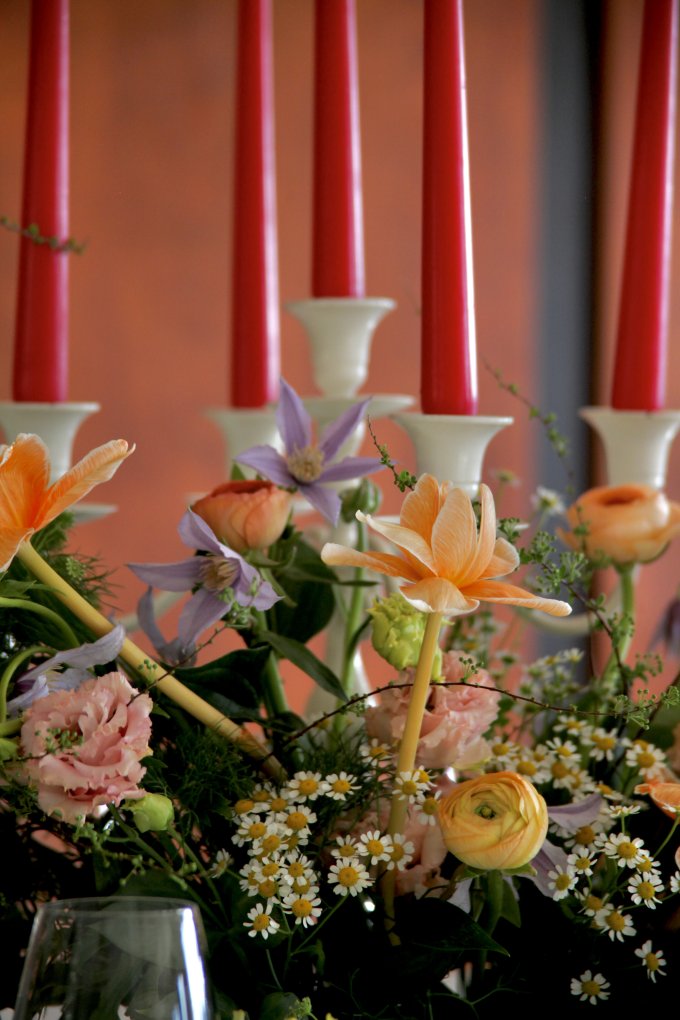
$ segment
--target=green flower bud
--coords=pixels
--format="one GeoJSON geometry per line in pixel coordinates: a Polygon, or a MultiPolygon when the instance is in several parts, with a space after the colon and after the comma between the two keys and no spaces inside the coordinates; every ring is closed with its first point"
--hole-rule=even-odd
{"type": "Polygon", "coordinates": [[[0,738],[0,761],[7,761],[17,757],[19,749],[18,744],[15,740],[4,738],[0,738]]]}
{"type": "MultiPolygon", "coordinates": [[[[395,593],[386,598],[376,601],[368,611],[372,618],[372,643],[377,652],[391,665],[398,670],[417,666],[428,616],[414,607],[399,593],[395,593]]],[[[438,678],[441,673],[441,650],[437,649],[433,669],[433,677],[438,678]]]]}
{"type": "Polygon", "coordinates": [[[132,813],[135,825],[141,833],[149,831],[165,831],[171,826],[174,820],[174,808],[171,800],[163,795],[150,793],[137,800],[126,801],[125,807],[132,813]]]}
{"type": "Polygon", "coordinates": [[[377,486],[369,478],[363,478],[358,485],[341,493],[341,516],[343,521],[350,523],[356,519],[356,512],[360,510],[365,513],[375,513],[380,504],[381,494],[377,486]]]}

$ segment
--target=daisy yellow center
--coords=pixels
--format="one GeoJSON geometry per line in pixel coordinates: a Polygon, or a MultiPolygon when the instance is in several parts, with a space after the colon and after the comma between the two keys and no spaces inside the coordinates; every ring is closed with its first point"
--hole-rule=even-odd
{"type": "Polygon", "coordinates": [[[277,891],[277,886],[273,879],[268,878],[258,884],[258,891],[263,897],[268,898],[274,896],[277,891]]]}
{"type": "Polygon", "coordinates": [[[417,773],[417,779],[422,783],[430,783],[431,779],[429,774],[426,770],[420,769],[417,773]]]}
{"type": "Polygon", "coordinates": [[[647,967],[650,971],[654,971],[658,969],[660,965],[659,961],[656,955],[652,952],[645,955],[645,963],[647,967]]]}
{"type": "Polygon", "coordinates": [[[554,763],[551,767],[551,773],[554,778],[559,779],[565,778],[569,773],[568,769],[563,762],[558,762],[554,763]]]}
{"type": "Polygon", "coordinates": [[[236,802],[234,809],[237,814],[244,814],[248,812],[253,809],[254,805],[254,801],[250,799],[242,799],[236,802]]]}
{"type": "Polygon", "coordinates": [[[619,932],[624,930],[626,923],[624,916],[617,911],[611,911],[606,919],[607,926],[613,930],[619,932]]]}
{"type": "Polygon", "coordinates": [[[405,796],[411,796],[416,795],[418,791],[418,787],[416,782],[412,780],[406,780],[401,784],[401,788],[402,792],[405,796]]]}
{"type": "Polygon", "coordinates": [[[248,828],[248,835],[253,839],[257,839],[262,838],[265,834],[267,830],[265,823],[261,822],[255,822],[248,828]]]}
{"type": "Polygon", "coordinates": [[[303,811],[293,811],[287,816],[286,825],[291,829],[297,832],[308,824],[308,817],[303,811]]]}
{"type": "Polygon", "coordinates": [[[590,893],[585,900],[585,904],[586,908],[594,911],[598,911],[602,908],[603,904],[602,899],[590,893]]]}
{"type": "Polygon", "coordinates": [[[385,756],[389,753],[389,749],[384,745],[370,747],[369,751],[370,757],[374,759],[378,759],[385,756]]]}
{"type": "Polygon", "coordinates": [[[398,843],[394,843],[391,849],[391,856],[393,861],[398,861],[404,858],[405,852],[404,847],[398,843]]]}
{"type": "Polygon", "coordinates": [[[648,751],[643,751],[637,755],[637,761],[638,767],[643,769],[652,767],[655,763],[656,760],[654,755],[648,751]]]}
{"type": "Polygon", "coordinates": [[[590,825],[585,825],[578,829],[575,835],[575,844],[588,845],[594,841],[596,835],[594,830],[590,825]]]}
{"type": "Polygon", "coordinates": [[[571,883],[571,878],[568,874],[564,873],[563,874],[559,874],[555,881],[555,886],[556,890],[561,891],[568,889],[571,883]]]}
{"type": "Polygon", "coordinates": [[[299,482],[305,484],[312,483],[318,479],[322,473],[325,458],[323,453],[317,446],[312,444],[296,449],[286,457],[287,466],[292,476],[299,482]]]}
{"type": "Polygon", "coordinates": [[[275,834],[271,834],[263,839],[261,846],[263,851],[268,855],[272,853],[278,849],[282,842],[281,837],[275,834]]]}
{"type": "Polygon", "coordinates": [[[582,992],[589,996],[599,996],[601,993],[601,985],[596,981],[592,980],[582,981],[582,992]]]}
{"type": "Polygon", "coordinates": [[[583,871],[587,871],[591,865],[591,861],[589,857],[582,857],[577,858],[574,864],[575,870],[583,871]]]}
{"type": "Polygon", "coordinates": [[[333,792],[338,793],[344,794],[350,791],[352,785],[345,779],[339,778],[332,783],[332,788],[333,792]]]}
{"type": "Polygon", "coordinates": [[[258,790],[253,793],[253,800],[259,803],[263,803],[269,800],[269,793],[265,790],[258,790]]]}
{"type": "Polygon", "coordinates": [[[203,586],[206,590],[219,594],[232,586],[239,572],[239,566],[237,561],[226,559],[218,555],[209,554],[201,559],[205,560],[201,565],[200,575],[203,586]]]}
{"type": "Polygon", "coordinates": [[[369,839],[366,844],[366,848],[371,855],[378,856],[384,853],[385,847],[381,840],[377,839],[369,839]]]}
{"type": "Polygon", "coordinates": [[[644,881],[639,883],[637,891],[641,898],[648,900],[654,899],[655,893],[655,888],[649,881],[644,881]]]}
{"type": "Polygon", "coordinates": [[[537,768],[536,764],[527,760],[522,760],[517,763],[516,769],[518,773],[530,776],[535,775],[537,768]]]}
{"type": "Polygon", "coordinates": [[[255,931],[261,931],[265,930],[269,927],[271,920],[270,915],[263,913],[258,915],[253,919],[252,926],[255,931]]]}
{"type": "Polygon", "coordinates": [[[347,888],[350,888],[357,884],[359,880],[359,872],[353,867],[349,865],[338,870],[338,880],[341,885],[347,888]]]}
{"type": "Polygon", "coordinates": [[[617,848],[617,852],[620,857],[626,860],[631,860],[636,856],[638,851],[636,846],[629,841],[622,841],[617,848]]]}
{"type": "Polygon", "coordinates": [[[637,870],[642,873],[645,873],[651,870],[654,862],[650,858],[645,858],[637,862],[637,870]]]}
{"type": "Polygon", "coordinates": [[[602,750],[611,750],[615,745],[615,739],[609,736],[594,736],[593,741],[595,746],[602,750]]]}
{"type": "Polygon", "coordinates": [[[308,796],[314,793],[318,790],[318,781],[312,778],[300,780],[299,787],[299,792],[303,795],[308,796]]]}
{"type": "Polygon", "coordinates": [[[303,898],[299,898],[292,903],[291,910],[294,916],[300,918],[308,917],[312,913],[313,907],[312,903],[307,899],[303,898]]]}
{"type": "Polygon", "coordinates": [[[291,877],[296,878],[304,876],[304,865],[299,861],[294,861],[289,864],[288,868],[288,872],[291,877]]]}
{"type": "Polygon", "coordinates": [[[311,882],[304,876],[295,879],[294,882],[295,891],[303,894],[309,891],[311,887],[311,882]]]}
{"type": "Polygon", "coordinates": [[[339,846],[336,852],[340,858],[349,858],[355,856],[355,848],[350,844],[344,844],[339,846]]]}
{"type": "Polygon", "coordinates": [[[571,748],[566,745],[561,745],[555,748],[555,754],[560,757],[569,757],[573,754],[571,748]]]}
{"type": "Polygon", "coordinates": [[[287,806],[287,801],[282,797],[273,797],[270,804],[270,809],[275,812],[284,810],[287,806]]]}
{"type": "Polygon", "coordinates": [[[504,742],[500,742],[492,745],[492,749],[495,755],[499,756],[507,754],[510,749],[510,745],[504,742]]]}
{"type": "Polygon", "coordinates": [[[421,808],[422,812],[427,815],[431,816],[436,815],[438,810],[436,798],[432,797],[426,797],[422,803],[421,808]]]}
{"type": "Polygon", "coordinates": [[[276,876],[279,870],[279,865],[276,861],[271,861],[262,866],[262,874],[267,878],[276,876]]]}

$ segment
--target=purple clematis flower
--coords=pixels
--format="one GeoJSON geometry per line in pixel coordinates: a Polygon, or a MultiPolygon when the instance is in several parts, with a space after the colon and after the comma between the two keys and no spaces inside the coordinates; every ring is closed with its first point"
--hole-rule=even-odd
{"type": "Polygon", "coordinates": [[[334,489],[326,487],[327,483],[356,479],[379,469],[381,465],[379,458],[363,457],[347,457],[336,463],[330,463],[344,443],[362,419],[370,398],[352,406],[324,429],[318,443],[313,442],[311,419],[297,393],[282,378],[281,394],[276,413],[277,425],[285,446],[283,455],[269,445],[254,446],[238,456],[237,460],[283,488],[298,489],[308,502],[333,524],[337,522],[341,506],[340,497],[334,489]]]}
{"type": "Polygon", "coordinates": [[[147,584],[169,591],[194,591],[180,615],[178,625],[178,649],[187,650],[195,649],[198,636],[207,628],[222,618],[234,602],[242,607],[263,610],[270,608],[281,597],[242,556],[221,543],[207,523],[191,510],[187,510],[179,523],[178,532],[183,543],[192,549],[207,553],[170,564],[129,564],[130,569],[147,584]]]}
{"type": "Polygon", "coordinates": [[[92,679],[91,667],[115,661],[121,650],[125,637],[123,625],[117,625],[111,631],[92,643],[86,643],[78,647],[61,651],[24,674],[18,681],[16,686],[20,693],[6,703],[8,717],[14,717],[19,715],[36,701],[57,690],[68,690],[77,689],[83,681],[92,679]],[[68,667],[61,671],[62,666],[68,667]]]}

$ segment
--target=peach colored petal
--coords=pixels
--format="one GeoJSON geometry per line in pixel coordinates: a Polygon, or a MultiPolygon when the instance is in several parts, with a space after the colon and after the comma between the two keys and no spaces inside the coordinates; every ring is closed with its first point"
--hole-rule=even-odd
{"type": "Polygon", "coordinates": [[[358,510],[356,515],[359,520],[368,524],[372,529],[397,546],[402,550],[416,569],[423,573],[423,566],[429,572],[434,572],[434,564],[432,552],[429,544],[417,531],[383,520],[377,519],[358,510]]]}
{"type": "Polygon", "coordinates": [[[434,476],[425,473],[419,479],[416,488],[405,497],[400,514],[400,524],[405,527],[417,532],[429,545],[434,524],[441,507],[441,497],[439,484],[434,476]]]}
{"type": "Polygon", "coordinates": [[[361,552],[345,546],[333,543],[326,543],[321,552],[321,559],[330,566],[345,566],[364,567],[389,576],[403,578],[414,581],[419,579],[420,574],[416,571],[404,560],[397,556],[380,552],[361,552]]]}
{"type": "Polygon", "coordinates": [[[0,529],[33,528],[49,481],[49,456],[46,446],[38,436],[27,434],[20,434],[11,445],[3,448],[0,466],[0,529]]]}
{"type": "Polygon", "coordinates": [[[512,572],[519,566],[520,559],[519,554],[514,546],[504,538],[500,537],[496,541],[493,554],[482,575],[481,579],[488,578],[495,578],[503,576],[512,572]]]}
{"type": "Polygon", "coordinates": [[[477,543],[477,529],[475,516],[471,501],[461,489],[454,489],[449,492],[432,530],[432,549],[434,557],[435,570],[438,575],[456,579],[462,576],[467,564],[474,559],[477,543]]]}
{"type": "Polygon", "coordinates": [[[541,597],[517,586],[500,581],[487,580],[478,581],[464,586],[463,593],[468,597],[490,602],[505,604],[512,604],[542,611],[554,616],[565,616],[571,614],[571,607],[566,603],[558,600],[541,597]]]}
{"type": "Polygon", "coordinates": [[[36,528],[43,527],[65,510],[86,495],[95,486],[110,479],[116,471],[124,459],[134,451],[134,446],[129,448],[125,440],[113,440],[93,450],[62,476],[47,492],[39,513],[39,519],[36,523],[36,528]]]}
{"type": "Polygon", "coordinates": [[[459,579],[461,586],[468,581],[473,581],[483,576],[487,576],[486,569],[494,553],[496,544],[496,516],[493,496],[488,486],[481,484],[479,490],[479,498],[481,509],[479,531],[476,550],[469,563],[465,565],[459,579]]]}
{"type": "Polygon", "coordinates": [[[479,603],[475,598],[468,598],[451,581],[440,577],[433,577],[420,580],[412,584],[403,586],[399,589],[406,599],[420,611],[456,615],[470,612],[477,608],[479,603]]]}
{"type": "Polygon", "coordinates": [[[8,568],[18,549],[22,542],[30,538],[35,529],[18,526],[9,527],[7,526],[0,526],[0,571],[4,571],[8,568]]]}

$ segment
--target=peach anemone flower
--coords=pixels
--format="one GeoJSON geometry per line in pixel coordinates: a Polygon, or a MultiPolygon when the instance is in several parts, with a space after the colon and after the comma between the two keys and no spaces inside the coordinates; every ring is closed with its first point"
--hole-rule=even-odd
{"type": "Polygon", "coordinates": [[[329,565],[364,567],[392,577],[402,577],[407,583],[400,588],[405,598],[418,609],[425,612],[458,615],[478,609],[480,601],[517,605],[539,610],[558,616],[568,615],[572,609],[567,603],[537,596],[526,590],[495,578],[505,575],[516,569],[519,563],[518,552],[506,539],[496,537],[496,517],[493,497],[487,485],[480,485],[481,518],[478,532],[472,501],[464,491],[447,482],[440,484],[433,476],[426,474],[420,477],[414,490],[404,498],[398,525],[357,512],[356,517],[398,547],[399,555],[376,551],[362,552],[331,543],[325,544],[321,558],[329,565]]]}
{"type": "Polygon", "coordinates": [[[49,485],[50,469],[49,453],[43,441],[36,435],[20,434],[11,445],[0,446],[0,571],[7,568],[21,545],[65,510],[87,494],[94,486],[111,478],[122,461],[133,451],[124,440],[114,440],[94,449],[53,484],[49,485]]]}

